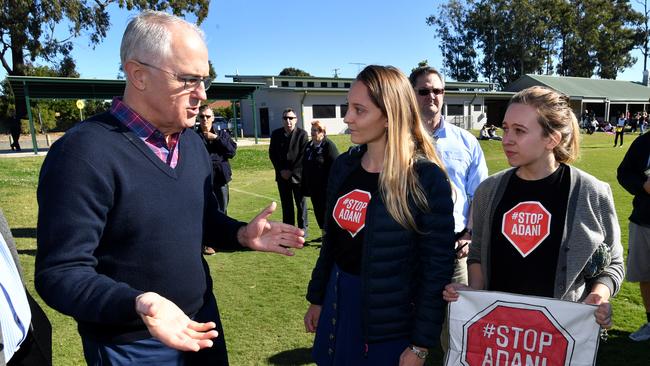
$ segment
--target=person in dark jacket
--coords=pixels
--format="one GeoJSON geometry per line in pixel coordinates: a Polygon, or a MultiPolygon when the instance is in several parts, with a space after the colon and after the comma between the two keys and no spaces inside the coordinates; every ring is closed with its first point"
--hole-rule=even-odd
{"type": "Polygon", "coordinates": [[[641,294],[645,308],[647,320],[638,330],[628,336],[635,341],[644,341],[650,339],[650,134],[643,134],[632,143],[618,169],[617,174],[618,181],[630,194],[634,195],[632,212],[629,218],[629,250],[627,258],[627,280],[631,282],[639,282],[641,294]]]}
{"type": "Polygon", "coordinates": [[[293,225],[295,221],[293,200],[297,210],[297,226],[302,229],[306,236],[308,225],[306,200],[301,190],[304,149],[308,142],[307,133],[297,125],[297,116],[293,109],[287,108],[282,113],[283,127],[272,131],[269,150],[269,156],[275,170],[276,179],[282,207],[283,223],[293,225]]]}
{"type": "Polygon", "coordinates": [[[421,122],[413,89],[405,75],[395,68],[372,65],[365,68],[357,77],[348,94],[349,107],[344,120],[349,129],[352,142],[360,145],[341,155],[334,163],[327,190],[327,213],[326,230],[321,251],[308,286],[307,299],[311,304],[303,318],[307,332],[316,332],[312,354],[318,365],[418,365],[423,365],[429,349],[438,345],[445,305],[441,294],[446,281],[451,281],[454,262],[454,224],[451,186],[441,162],[421,122]]]}
{"type": "Polygon", "coordinates": [[[9,118],[10,127],[10,131],[12,139],[10,146],[12,150],[21,151],[21,147],[19,143],[19,140],[21,132],[21,120],[13,111],[9,118]]]}
{"type": "Polygon", "coordinates": [[[312,140],[306,145],[304,157],[302,187],[304,195],[311,197],[312,205],[317,222],[322,231],[324,228],[324,221],[327,183],[331,167],[334,161],[339,154],[337,147],[326,135],[326,128],[324,124],[317,120],[311,123],[311,132],[312,140]]]}
{"type": "Polygon", "coordinates": [[[204,141],[212,162],[213,174],[213,190],[217,199],[220,211],[227,214],[227,208],[229,200],[229,191],[228,184],[232,179],[232,172],[229,161],[235,156],[237,147],[236,143],[226,129],[216,130],[213,124],[214,118],[214,112],[206,105],[202,105],[199,110],[198,118],[200,123],[200,134],[204,141]]]}
{"type": "MultiPolygon", "coordinates": [[[[231,168],[228,160],[234,157],[236,153],[237,144],[231,137],[229,132],[225,129],[221,130],[215,129],[213,124],[214,120],[214,112],[206,105],[199,107],[199,113],[196,119],[200,122],[198,131],[204,142],[212,163],[212,189],[217,199],[217,209],[227,215],[227,207],[229,200],[229,188],[227,183],[231,181],[232,173],[231,168]]],[[[212,247],[203,245],[202,253],[209,256],[217,253],[212,247]]]]}

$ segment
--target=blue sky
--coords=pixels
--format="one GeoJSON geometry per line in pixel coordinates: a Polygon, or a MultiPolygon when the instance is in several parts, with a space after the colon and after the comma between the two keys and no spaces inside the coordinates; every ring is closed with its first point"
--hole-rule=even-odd
{"type": "MultiPolygon", "coordinates": [[[[210,58],[218,75],[217,81],[232,81],[224,77],[238,72],[242,75],[276,75],[285,67],[294,67],[302,69],[315,76],[332,76],[337,68],[340,77],[355,77],[360,66],[352,63],[393,65],[408,73],[420,61],[425,59],[434,67],[441,68],[441,55],[434,29],[426,25],[425,18],[436,13],[437,6],[443,1],[436,0],[380,1],[358,0],[340,0],[318,1],[314,0],[244,1],[211,1],[209,15],[200,26],[206,34],[210,58]]],[[[118,73],[119,61],[119,46],[122,34],[131,16],[136,13],[120,9],[114,3],[110,8],[111,28],[103,42],[94,48],[90,47],[86,37],[75,38],[73,56],[77,63],[77,69],[84,78],[114,79],[118,73]]],[[[643,66],[640,53],[634,52],[639,59],[635,66],[617,77],[622,80],[640,80],[643,66]]],[[[65,26],[59,26],[57,31],[65,35],[65,26]]],[[[0,77],[4,77],[6,73],[2,70],[0,77]]]]}

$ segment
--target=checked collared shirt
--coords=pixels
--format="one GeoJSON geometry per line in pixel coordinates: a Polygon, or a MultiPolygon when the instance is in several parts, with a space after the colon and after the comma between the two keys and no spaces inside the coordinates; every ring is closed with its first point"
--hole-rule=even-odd
{"type": "Polygon", "coordinates": [[[121,97],[115,97],[109,112],[128,128],[136,134],[151,150],[155,155],[172,168],[175,168],[178,162],[179,156],[178,142],[180,133],[172,134],[169,138],[169,142],[165,141],[165,136],[153,125],[131,109],[122,101],[121,97]]]}

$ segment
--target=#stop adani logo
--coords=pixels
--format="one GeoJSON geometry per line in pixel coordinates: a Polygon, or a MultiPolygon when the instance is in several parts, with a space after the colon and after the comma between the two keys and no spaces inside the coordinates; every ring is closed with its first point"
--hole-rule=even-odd
{"type": "Polygon", "coordinates": [[[461,363],[466,366],[566,366],[570,365],[575,344],[575,340],[559,323],[545,307],[528,304],[497,301],[464,324],[463,329],[464,338],[461,363]]]}
{"type": "Polygon", "coordinates": [[[338,198],[332,214],[335,221],[342,229],[348,231],[352,237],[355,237],[365,225],[366,212],[372,195],[366,191],[356,189],[338,198]]]}
{"type": "Polygon", "coordinates": [[[535,250],[550,234],[551,214],[544,208],[540,202],[534,201],[519,202],[518,204],[504,214],[502,224],[502,233],[505,237],[516,249],[524,258],[535,250]]]}

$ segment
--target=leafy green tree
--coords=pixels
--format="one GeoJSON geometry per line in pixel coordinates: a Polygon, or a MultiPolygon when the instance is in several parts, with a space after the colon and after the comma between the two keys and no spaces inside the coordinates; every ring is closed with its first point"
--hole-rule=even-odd
{"type": "Polygon", "coordinates": [[[214,112],[218,115],[219,115],[227,119],[228,121],[233,115],[233,111],[231,106],[227,106],[225,107],[219,107],[215,108],[214,112]]]}
{"type": "Polygon", "coordinates": [[[528,73],[539,73],[544,72],[549,56],[549,44],[552,44],[552,33],[546,25],[551,17],[551,7],[541,5],[552,0],[533,1],[529,0],[497,0],[493,1],[481,0],[470,12],[467,23],[467,32],[475,32],[478,46],[482,50],[485,57],[479,63],[481,71],[490,81],[505,85],[528,73]]]}
{"type": "Polygon", "coordinates": [[[643,10],[641,13],[641,24],[637,33],[637,39],[638,49],[642,52],[644,62],[643,67],[643,71],[647,70],[647,61],[650,54],[650,10],[648,6],[648,1],[646,0],[641,1],[637,0],[638,4],[643,5],[643,10]]]}
{"type": "Polygon", "coordinates": [[[468,14],[465,8],[465,2],[460,0],[451,0],[440,8],[440,13],[434,16],[430,16],[426,19],[426,23],[431,26],[435,26],[437,30],[436,35],[441,40],[440,47],[443,57],[443,70],[444,74],[457,81],[476,81],[478,77],[476,62],[477,55],[475,47],[475,33],[472,31],[467,31],[465,27],[467,20],[468,14]]]}
{"type": "Polygon", "coordinates": [[[209,60],[208,59],[209,71],[209,75],[212,80],[216,79],[217,78],[217,74],[215,70],[211,61],[209,60]]]}
{"type": "Polygon", "coordinates": [[[426,60],[419,61],[417,66],[411,69],[411,73],[412,72],[421,67],[425,67],[430,65],[428,65],[428,60],[424,59],[426,60]]]}
{"type": "Polygon", "coordinates": [[[639,28],[643,18],[641,14],[633,10],[628,1],[577,0],[450,0],[442,6],[440,13],[427,18],[428,24],[436,28],[445,60],[444,64],[449,75],[458,80],[475,80],[470,70],[477,71],[490,81],[503,85],[507,84],[528,73],[550,74],[556,72],[561,75],[591,77],[595,73],[604,78],[616,78],[617,74],[633,64],[635,60],[629,52],[639,44],[643,33],[639,28]]]}
{"type": "Polygon", "coordinates": [[[282,70],[279,74],[279,76],[312,76],[308,73],[300,69],[292,67],[287,67],[282,70]]]}
{"type": "MultiPolygon", "coordinates": [[[[107,8],[112,4],[131,10],[139,10],[152,9],[166,11],[170,10],[175,14],[191,13],[196,15],[198,23],[202,22],[208,14],[209,0],[181,0],[175,1],[137,0],[101,0],[89,1],[81,0],[59,1],[36,0],[30,1],[0,0],[0,62],[9,75],[27,75],[26,70],[29,61],[34,63],[37,59],[52,63],[62,57],[65,63],[73,47],[73,40],[83,34],[87,34],[92,48],[105,38],[110,25],[110,17],[107,8]],[[60,39],[56,36],[54,30],[59,24],[68,24],[67,38],[60,39]]],[[[18,115],[24,112],[24,103],[18,102],[18,115]]]]}
{"type": "Polygon", "coordinates": [[[616,79],[618,73],[633,65],[637,61],[630,53],[638,45],[638,39],[637,35],[640,30],[643,15],[633,10],[628,1],[608,1],[610,2],[603,2],[607,5],[600,8],[603,14],[599,35],[599,41],[595,48],[596,57],[598,62],[598,74],[601,78],[616,79]]]}

